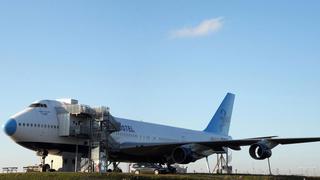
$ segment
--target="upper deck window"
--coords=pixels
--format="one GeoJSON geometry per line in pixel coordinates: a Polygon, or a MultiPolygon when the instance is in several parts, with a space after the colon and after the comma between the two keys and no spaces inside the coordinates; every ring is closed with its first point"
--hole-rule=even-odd
{"type": "Polygon", "coordinates": [[[38,103],[34,103],[29,106],[30,107],[40,107],[47,108],[47,105],[46,104],[38,103]]]}

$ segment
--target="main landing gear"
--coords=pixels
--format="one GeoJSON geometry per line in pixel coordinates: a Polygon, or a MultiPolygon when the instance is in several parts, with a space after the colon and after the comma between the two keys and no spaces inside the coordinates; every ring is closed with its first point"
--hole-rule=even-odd
{"type": "Polygon", "coordinates": [[[166,164],[168,173],[173,174],[175,174],[177,172],[175,167],[172,167],[171,164],[168,163],[166,164]]]}
{"type": "Polygon", "coordinates": [[[122,170],[117,166],[121,163],[120,162],[116,163],[117,162],[112,162],[113,166],[113,172],[123,173],[122,172],[122,170]]]}
{"type": "MultiPolygon", "coordinates": [[[[122,173],[122,170],[117,166],[121,163],[119,162],[112,162],[113,168],[114,169],[108,169],[107,172],[113,172],[122,173]]],[[[111,165],[111,162],[110,163],[111,165]]]]}

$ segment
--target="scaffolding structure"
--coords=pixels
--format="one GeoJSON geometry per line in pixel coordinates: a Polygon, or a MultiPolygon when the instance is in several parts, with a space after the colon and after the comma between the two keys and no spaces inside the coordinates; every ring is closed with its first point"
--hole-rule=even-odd
{"type": "Polygon", "coordinates": [[[225,153],[217,153],[217,157],[216,164],[212,172],[212,173],[223,174],[223,173],[230,174],[232,173],[232,166],[229,165],[229,164],[231,160],[231,154],[228,153],[228,151],[227,149],[225,153]]]}
{"type": "Polygon", "coordinates": [[[78,104],[77,100],[71,100],[69,104],[65,104],[62,106],[56,108],[59,125],[59,136],[64,137],[74,137],[76,141],[81,140],[86,140],[88,148],[88,154],[82,154],[80,157],[79,152],[78,144],[76,144],[75,151],[75,165],[74,170],[78,171],[95,172],[93,171],[106,172],[108,169],[108,155],[111,150],[115,151],[120,148],[118,143],[109,135],[112,133],[120,130],[121,124],[114,119],[110,112],[108,107],[100,106],[102,107],[91,107],[87,105],[78,104]]]}

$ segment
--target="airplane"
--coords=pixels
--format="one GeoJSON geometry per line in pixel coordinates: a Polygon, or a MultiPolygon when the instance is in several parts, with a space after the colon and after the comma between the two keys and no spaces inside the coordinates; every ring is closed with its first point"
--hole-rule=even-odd
{"type": "MultiPolygon", "coordinates": [[[[228,92],[207,126],[204,130],[200,131],[174,127],[139,121],[116,117],[113,118],[121,124],[121,130],[112,133],[111,137],[119,144],[119,148],[115,151],[110,150],[108,159],[112,162],[144,162],[166,164],[169,169],[171,164],[187,164],[209,156],[215,153],[226,153],[227,149],[240,150],[242,146],[250,146],[249,151],[249,155],[254,159],[259,160],[263,160],[271,157],[273,148],[280,144],[283,145],[289,144],[313,142],[320,141],[320,137],[298,138],[279,138],[275,136],[240,139],[233,139],[229,135],[229,131],[235,95],[228,92]]],[[[74,153],[76,148],[79,152],[85,155],[89,153],[89,146],[86,139],[78,139],[74,137],[63,137],[59,136],[59,126],[56,109],[70,103],[63,100],[41,100],[33,103],[28,107],[22,111],[12,116],[4,125],[4,132],[18,144],[24,147],[43,154],[44,158],[48,154],[61,155],[65,152],[74,153]]]]}

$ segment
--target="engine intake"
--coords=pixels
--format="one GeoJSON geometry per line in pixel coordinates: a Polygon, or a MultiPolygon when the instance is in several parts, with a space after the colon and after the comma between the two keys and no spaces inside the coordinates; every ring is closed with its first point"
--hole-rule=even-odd
{"type": "Polygon", "coordinates": [[[172,158],[175,163],[182,164],[187,164],[191,162],[193,162],[197,159],[195,158],[194,158],[192,150],[188,148],[182,147],[178,147],[174,149],[172,153],[172,158]]]}
{"type": "Polygon", "coordinates": [[[255,159],[258,160],[263,160],[267,158],[270,158],[272,154],[272,152],[270,148],[266,145],[261,143],[258,143],[251,145],[249,149],[250,156],[255,159]]]}

